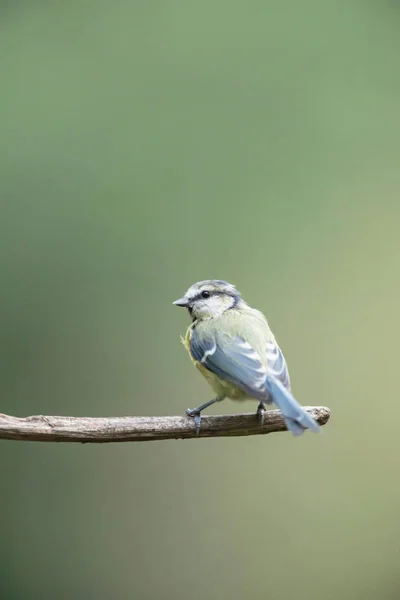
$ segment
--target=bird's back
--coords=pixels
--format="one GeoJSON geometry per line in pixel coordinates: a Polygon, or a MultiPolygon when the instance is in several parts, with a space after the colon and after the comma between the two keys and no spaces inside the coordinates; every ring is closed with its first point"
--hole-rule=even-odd
{"type": "Polygon", "coordinates": [[[202,321],[195,326],[206,332],[209,327],[231,338],[237,337],[247,341],[259,356],[263,364],[267,365],[267,355],[266,346],[268,342],[275,342],[275,339],[270,329],[267,321],[264,315],[259,311],[248,307],[245,311],[241,310],[240,312],[234,309],[225,312],[219,317],[213,320],[213,324],[211,321],[202,321]]]}
{"type": "MultiPolygon", "coordinates": [[[[240,400],[253,396],[248,390],[244,391],[242,385],[235,385],[229,378],[225,379],[221,374],[215,374],[208,364],[195,359],[191,351],[192,335],[197,339],[218,340],[219,347],[229,353],[241,339],[251,346],[251,352],[260,361],[259,365],[267,370],[268,357],[267,346],[268,342],[275,341],[266,319],[261,312],[247,307],[246,311],[231,310],[224,312],[221,316],[211,319],[195,321],[188,329],[184,340],[182,340],[191,357],[192,361],[220,397],[228,397],[232,399],[240,400]]],[[[237,365],[240,369],[240,356],[238,356],[239,361],[237,365]]],[[[255,375],[260,376],[259,372],[255,375]]]]}

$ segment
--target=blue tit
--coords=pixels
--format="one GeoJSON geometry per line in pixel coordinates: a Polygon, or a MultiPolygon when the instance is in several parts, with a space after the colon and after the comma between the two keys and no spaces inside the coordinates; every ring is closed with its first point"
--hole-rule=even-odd
{"type": "Polygon", "coordinates": [[[227,398],[240,401],[253,398],[259,402],[257,413],[262,420],[266,404],[275,403],[281,411],[288,429],[296,436],[301,435],[306,428],[319,433],[320,428],[317,422],[305,411],[291,394],[289,374],[285,360],[265,317],[260,311],[252,308],[242,299],[240,294],[234,286],[222,280],[204,280],[196,283],[190,287],[183,297],[172,303],[178,306],[187,308],[192,320],[185,337],[182,341],[195,365],[211,385],[216,395],[213,399],[194,409],[188,409],[186,413],[194,418],[197,433],[200,429],[201,411],[213,404],[227,398]]]}

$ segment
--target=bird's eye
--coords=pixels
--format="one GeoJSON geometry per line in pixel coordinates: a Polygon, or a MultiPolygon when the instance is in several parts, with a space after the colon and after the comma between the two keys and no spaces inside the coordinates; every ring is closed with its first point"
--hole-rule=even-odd
{"type": "Polygon", "coordinates": [[[210,292],[206,290],[203,290],[201,294],[202,298],[204,298],[205,299],[210,297],[210,292]]]}

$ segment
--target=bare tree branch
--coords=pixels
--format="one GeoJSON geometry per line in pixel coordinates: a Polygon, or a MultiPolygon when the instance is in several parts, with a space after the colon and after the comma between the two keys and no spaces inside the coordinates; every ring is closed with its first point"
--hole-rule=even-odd
{"type": "MultiPolygon", "coordinates": [[[[27,441],[99,443],[193,438],[243,436],[264,434],[286,430],[282,414],[277,410],[269,410],[264,415],[264,421],[262,425],[254,413],[211,416],[202,416],[200,435],[196,436],[195,426],[192,418],[184,416],[128,417],[108,417],[102,418],[51,416],[32,416],[21,418],[0,414],[0,439],[27,441]]],[[[330,409],[322,406],[305,407],[305,409],[322,425],[326,425],[330,417],[330,409]]]]}

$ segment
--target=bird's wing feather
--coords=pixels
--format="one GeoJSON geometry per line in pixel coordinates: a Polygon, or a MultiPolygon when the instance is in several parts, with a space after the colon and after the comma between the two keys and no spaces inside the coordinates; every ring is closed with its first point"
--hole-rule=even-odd
{"type": "Polygon", "coordinates": [[[290,381],[288,369],[284,356],[276,341],[271,340],[267,341],[266,350],[268,365],[268,372],[278,379],[282,383],[285,388],[290,390],[290,381]]]}
{"type": "Polygon", "coordinates": [[[239,336],[232,336],[219,332],[209,334],[203,331],[200,335],[194,328],[191,338],[190,344],[192,356],[209,370],[221,378],[230,382],[252,397],[265,401],[269,395],[265,385],[267,372],[266,367],[259,355],[248,342],[239,336]]]}

